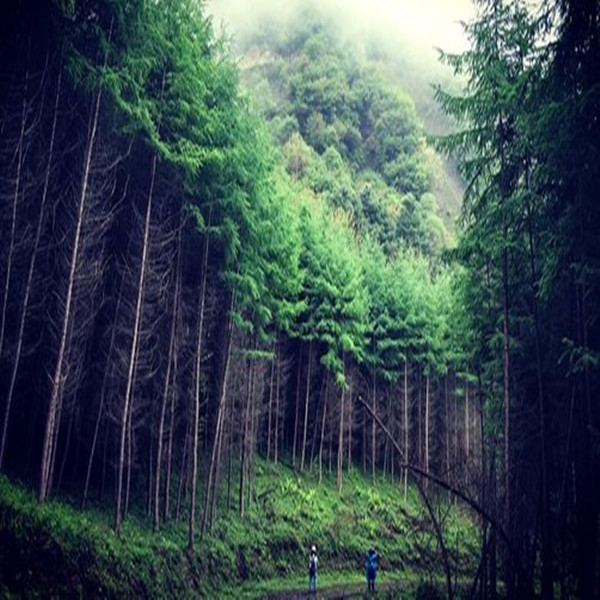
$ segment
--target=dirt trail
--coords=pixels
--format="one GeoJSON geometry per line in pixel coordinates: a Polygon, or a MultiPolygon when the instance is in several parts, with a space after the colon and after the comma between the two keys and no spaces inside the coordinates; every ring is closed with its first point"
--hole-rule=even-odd
{"type": "Polygon", "coordinates": [[[290,590],[270,593],[264,596],[264,600],[289,600],[314,599],[316,600],[367,599],[371,600],[375,598],[380,600],[387,599],[402,599],[401,590],[405,589],[399,582],[385,582],[377,584],[377,588],[375,593],[369,593],[367,592],[365,583],[356,583],[350,584],[325,586],[319,589],[316,594],[312,594],[305,590],[290,590]]]}

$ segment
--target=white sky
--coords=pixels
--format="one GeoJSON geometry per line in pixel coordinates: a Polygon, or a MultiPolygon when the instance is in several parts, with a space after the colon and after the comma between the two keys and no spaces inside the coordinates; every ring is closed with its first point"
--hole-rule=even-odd
{"type": "MultiPolygon", "coordinates": [[[[358,29],[374,30],[381,33],[382,38],[402,38],[403,45],[414,46],[415,50],[434,53],[433,47],[439,47],[447,51],[459,51],[467,47],[459,21],[468,20],[475,14],[471,0],[321,0],[315,3],[328,14],[340,19],[341,30],[347,30],[349,34],[358,29]]],[[[223,21],[226,25],[227,31],[235,36],[268,15],[280,19],[285,19],[291,8],[303,0],[208,0],[206,6],[209,12],[213,14],[217,23],[223,21]]]]}

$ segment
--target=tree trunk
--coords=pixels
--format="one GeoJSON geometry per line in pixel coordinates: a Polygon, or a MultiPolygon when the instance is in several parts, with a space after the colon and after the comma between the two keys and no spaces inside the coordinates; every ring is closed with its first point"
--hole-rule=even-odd
{"type": "Polygon", "coordinates": [[[502,300],[503,322],[503,389],[504,411],[504,471],[505,503],[504,510],[506,523],[510,521],[511,505],[511,468],[510,427],[511,423],[510,404],[510,349],[509,326],[509,297],[508,274],[508,252],[506,248],[507,238],[507,231],[506,218],[503,214],[502,234],[505,246],[502,253],[502,300]]]}
{"type": "Polygon", "coordinates": [[[238,495],[238,510],[241,517],[245,516],[245,494],[246,472],[247,448],[250,420],[251,401],[253,372],[251,359],[248,359],[247,381],[246,398],[246,405],[244,411],[244,417],[243,430],[240,448],[240,469],[238,495]]]}
{"type": "Polygon", "coordinates": [[[422,416],[422,376],[421,369],[420,366],[417,370],[418,380],[418,443],[418,463],[421,468],[423,465],[423,453],[422,416]]]}
{"type": "MultiPolygon", "coordinates": [[[[537,294],[537,273],[534,237],[531,210],[528,203],[527,207],[528,225],[528,238],[529,242],[531,287],[534,317],[535,333],[536,365],[537,384],[541,442],[541,474],[542,478],[541,501],[542,574],[542,600],[550,600],[554,599],[553,580],[553,561],[548,474],[550,468],[548,456],[546,426],[546,411],[544,395],[542,369],[540,324],[537,294]]],[[[507,518],[510,519],[510,504],[507,499],[507,518]]],[[[507,487],[510,481],[507,477],[507,487]]],[[[507,496],[511,490],[507,489],[507,496]]]]}
{"type": "Polygon", "coordinates": [[[347,470],[349,473],[352,465],[352,450],[353,438],[352,440],[353,424],[354,408],[352,398],[352,383],[349,383],[349,390],[348,395],[350,399],[348,406],[348,443],[347,466],[347,470]]]}
{"type": "Polygon", "coordinates": [[[302,446],[301,461],[300,472],[304,471],[306,447],[308,423],[309,406],[312,359],[312,339],[309,343],[309,349],[306,384],[306,389],[304,411],[303,431],[302,446]]]}
{"type": "MultiPolygon", "coordinates": [[[[408,375],[407,362],[405,359],[404,364],[404,446],[405,456],[408,457],[409,453],[409,424],[408,401],[408,375]]],[[[404,497],[406,502],[407,496],[407,487],[408,469],[404,468],[404,497]]]]}
{"type": "Polygon", "coordinates": [[[338,436],[337,472],[337,483],[338,493],[341,494],[343,486],[343,466],[344,434],[344,420],[345,398],[345,384],[343,384],[341,392],[340,409],[338,436]]]}
{"type": "Polygon", "coordinates": [[[449,474],[450,472],[450,422],[449,411],[448,394],[447,377],[447,373],[444,378],[444,394],[445,416],[445,431],[446,445],[445,443],[446,473],[449,474]]]}
{"type": "Polygon", "coordinates": [[[172,451],[175,421],[175,416],[177,392],[178,360],[178,351],[177,344],[175,344],[173,359],[173,376],[172,374],[173,387],[171,393],[171,399],[170,406],[168,438],[166,452],[166,469],[165,478],[164,501],[164,521],[170,519],[170,492],[171,482],[172,460],[172,451]]]}
{"type": "Polygon", "coordinates": [[[203,539],[208,518],[209,507],[211,510],[211,517],[210,521],[211,527],[216,509],[216,503],[218,483],[217,478],[220,462],[220,450],[224,427],[228,377],[230,364],[233,333],[233,312],[235,300],[235,294],[232,294],[232,299],[229,318],[226,355],[224,370],[221,383],[217,411],[217,419],[215,427],[215,433],[206,485],[205,495],[201,523],[200,539],[203,539]]]}
{"type": "Polygon", "coordinates": [[[279,438],[279,429],[280,395],[280,371],[281,367],[279,353],[277,356],[277,366],[276,389],[275,423],[274,446],[274,462],[277,466],[278,460],[279,438]]]}
{"type": "Polygon", "coordinates": [[[69,272],[65,297],[58,354],[52,382],[52,387],[45,428],[38,493],[38,498],[41,503],[47,498],[50,485],[51,458],[54,453],[54,446],[55,432],[57,425],[57,414],[59,410],[60,396],[65,376],[64,369],[64,363],[66,358],[69,332],[71,328],[71,315],[73,308],[75,282],[81,243],[81,239],[90,177],[92,158],[95,146],[102,92],[101,88],[97,91],[94,103],[94,107],[88,125],[88,132],[84,157],[84,163],[77,208],[77,219],[70,259],[69,272]]]}
{"type": "Polygon", "coordinates": [[[207,273],[208,267],[209,243],[209,231],[213,209],[209,210],[208,226],[204,234],[203,265],[198,305],[198,318],[195,357],[194,378],[192,449],[192,474],[188,538],[188,548],[193,551],[194,545],[196,499],[198,471],[198,457],[200,410],[200,392],[203,344],[203,336],[207,273]]]}
{"type": "MultiPolygon", "coordinates": [[[[4,349],[5,331],[8,303],[8,299],[11,280],[13,256],[15,252],[16,240],[16,233],[17,211],[21,189],[21,183],[24,158],[24,148],[25,140],[28,102],[27,98],[29,83],[29,68],[27,68],[25,76],[25,86],[23,92],[19,137],[17,144],[17,155],[15,181],[12,205],[10,235],[8,246],[8,251],[6,273],[3,289],[3,297],[2,310],[0,318],[0,361],[2,357],[4,349]]],[[[30,33],[28,56],[27,60],[29,63],[29,54],[31,46],[31,35],[30,33]]]]}
{"type": "Polygon", "coordinates": [[[127,515],[129,511],[130,489],[133,458],[133,442],[132,411],[130,411],[127,423],[127,433],[126,437],[127,451],[127,459],[126,463],[127,467],[126,475],[125,498],[123,514],[127,515]]]}
{"type": "MultiPolygon", "coordinates": [[[[100,399],[90,451],[83,494],[82,493],[81,509],[83,510],[87,501],[90,480],[93,461],[99,433],[100,425],[104,411],[105,400],[106,396],[106,390],[109,378],[110,364],[111,356],[113,352],[117,327],[112,326],[111,337],[105,365],[100,395],[100,399]]],[[[123,278],[120,285],[119,294],[115,311],[115,323],[118,316],[122,299],[123,278]]]]}
{"type": "Polygon", "coordinates": [[[270,461],[271,456],[272,434],[272,416],[273,408],[274,386],[276,360],[277,348],[275,342],[273,345],[273,355],[270,366],[270,377],[269,390],[267,426],[268,431],[267,438],[267,461],[270,461]]]}
{"type": "Polygon", "coordinates": [[[191,441],[192,419],[187,419],[181,462],[177,494],[175,519],[179,520],[181,506],[185,493],[186,481],[188,476],[189,466],[188,467],[191,441]]]}
{"type": "Polygon", "coordinates": [[[466,459],[465,463],[468,468],[470,457],[470,426],[469,411],[470,413],[469,404],[469,388],[468,383],[466,383],[465,390],[465,433],[466,455],[466,459]]]}
{"type": "Polygon", "coordinates": [[[299,419],[299,404],[300,382],[301,364],[302,350],[302,346],[300,345],[298,360],[297,381],[295,399],[295,415],[293,432],[292,455],[292,467],[295,468],[296,464],[297,438],[299,419]]]}
{"type": "MultiPolygon", "coordinates": [[[[14,354],[14,359],[7,397],[0,446],[0,472],[3,466],[9,420],[15,385],[21,357],[25,326],[32,287],[33,279],[42,231],[49,186],[56,134],[56,129],[62,78],[62,67],[59,63],[52,124],[48,152],[48,159],[46,163],[42,196],[39,209],[34,246],[32,251],[21,309],[18,330],[17,345],[14,354]]],[[[4,332],[4,311],[3,309],[2,326],[2,333],[0,337],[0,358],[1,360],[4,332]]],[[[9,264],[7,275],[7,281],[4,294],[7,295],[11,268],[9,264]]],[[[20,135],[19,154],[21,155],[22,137],[24,133],[23,128],[20,135]]],[[[10,263],[11,250],[9,247],[9,263],[10,263]]],[[[14,192],[16,197],[19,192],[14,192]]],[[[13,220],[17,216],[13,214],[13,220]]],[[[17,189],[20,184],[16,183],[17,189]]],[[[19,164],[21,159],[20,155],[19,164]]]]}
{"type": "MultiPolygon", "coordinates": [[[[375,479],[377,443],[376,436],[376,426],[375,421],[373,421],[371,431],[371,474],[373,482],[375,479]]],[[[377,386],[377,379],[375,373],[373,375],[373,382],[372,403],[373,413],[376,414],[377,386]]]]}
{"type": "Polygon", "coordinates": [[[322,481],[323,469],[323,459],[324,437],[327,409],[328,383],[329,379],[328,373],[326,376],[325,394],[324,397],[323,417],[322,417],[320,438],[319,451],[319,478],[318,480],[320,485],[322,481]]]}
{"type": "Polygon", "coordinates": [[[146,274],[148,263],[150,227],[152,204],[156,174],[157,156],[156,151],[152,158],[149,190],[144,225],[144,231],[140,269],[138,278],[136,307],[130,352],[129,356],[128,373],[121,420],[120,446],[118,467],[116,500],[114,518],[114,526],[115,536],[119,537],[121,521],[121,499],[122,493],[126,430],[132,409],[134,382],[134,374],[137,361],[139,339],[141,326],[146,274]]]}
{"type": "Polygon", "coordinates": [[[425,470],[428,475],[429,473],[429,463],[430,459],[429,452],[429,429],[430,407],[430,379],[429,375],[426,375],[426,379],[425,402],[425,470]]]}
{"type": "MultiPolygon", "coordinates": [[[[171,314],[172,318],[169,345],[169,349],[167,359],[167,370],[165,375],[157,436],[156,463],[156,467],[154,481],[154,496],[153,529],[155,533],[159,530],[160,518],[160,489],[163,449],[164,428],[168,401],[171,389],[170,385],[171,381],[171,370],[175,353],[178,311],[177,307],[179,302],[180,288],[181,250],[182,241],[181,234],[183,223],[180,223],[180,233],[178,239],[178,254],[175,277],[176,277],[171,314]]],[[[177,382],[173,381],[173,387],[177,382]]]]}

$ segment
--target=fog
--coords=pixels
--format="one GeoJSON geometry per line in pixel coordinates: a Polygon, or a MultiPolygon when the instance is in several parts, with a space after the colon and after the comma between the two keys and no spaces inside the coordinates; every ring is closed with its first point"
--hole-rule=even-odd
{"type": "MultiPolygon", "coordinates": [[[[460,21],[469,20],[475,13],[471,0],[323,0],[312,3],[336,24],[339,31],[348,36],[362,36],[377,37],[386,47],[391,42],[400,43],[405,50],[435,62],[438,48],[453,52],[465,49],[467,43],[460,21]]],[[[299,8],[307,4],[307,0],[260,0],[250,2],[246,0],[209,0],[206,6],[218,26],[223,25],[226,31],[236,39],[241,39],[265,20],[274,20],[283,27],[297,17],[299,8]]]]}

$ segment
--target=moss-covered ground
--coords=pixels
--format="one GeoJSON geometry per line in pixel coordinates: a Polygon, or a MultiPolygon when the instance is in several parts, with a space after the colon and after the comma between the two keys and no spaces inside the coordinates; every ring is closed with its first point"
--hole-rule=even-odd
{"type": "MultiPolygon", "coordinates": [[[[414,596],[422,582],[439,583],[443,575],[437,544],[430,521],[414,489],[409,486],[406,500],[400,484],[381,478],[374,482],[357,471],[346,474],[342,493],[338,493],[334,478],[326,476],[321,484],[311,475],[300,476],[287,466],[257,461],[253,499],[242,519],[234,507],[221,506],[214,528],[191,554],[187,549],[187,519],[164,525],[158,534],[152,533],[151,518],[135,511],[126,518],[118,540],[111,529],[112,507],[96,507],[82,512],[64,497],[39,505],[31,489],[0,476],[0,597],[39,597],[292,598],[306,587],[307,552],[313,543],[318,547],[320,597],[361,597],[365,549],[374,544],[381,555],[379,597],[396,597],[401,588],[403,598],[414,596]]],[[[438,511],[457,581],[473,572],[477,545],[477,532],[471,516],[440,498],[438,511]]]]}

